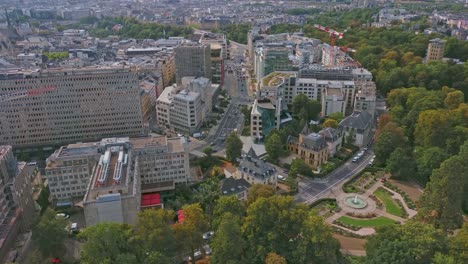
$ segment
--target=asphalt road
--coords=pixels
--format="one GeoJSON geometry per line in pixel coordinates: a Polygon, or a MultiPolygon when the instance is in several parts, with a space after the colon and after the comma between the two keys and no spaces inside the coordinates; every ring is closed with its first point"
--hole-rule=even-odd
{"type": "Polygon", "coordinates": [[[303,203],[310,204],[318,199],[324,195],[334,187],[338,185],[347,179],[359,173],[366,168],[373,155],[373,151],[368,150],[359,162],[354,163],[350,160],[337,169],[331,173],[324,179],[305,179],[299,182],[299,189],[298,194],[295,195],[295,201],[299,203],[303,203]]]}

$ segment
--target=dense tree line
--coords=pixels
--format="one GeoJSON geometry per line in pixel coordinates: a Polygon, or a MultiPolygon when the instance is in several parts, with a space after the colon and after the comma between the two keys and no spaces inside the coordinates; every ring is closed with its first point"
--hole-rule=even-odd
{"type": "Polygon", "coordinates": [[[437,228],[445,230],[453,230],[459,228],[462,223],[462,209],[468,212],[468,204],[466,196],[468,189],[468,168],[466,164],[468,157],[468,106],[464,101],[464,96],[462,92],[451,88],[445,87],[441,90],[436,91],[419,88],[394,89],[388,94],[387,102],[390,109],[389,114],[380,117],[374,148],[378,164],[385,166],[387,171],[392,173],[392,177],[420,182],[426,188],[420,203],[419,219],[432,224],[437,228]]]}
{"type": "Polygon", "coordinates": [[[113,223],[103,223],[88,228],[78,236],[85,241],[82,252],[82,263],[170,263],[187,256],[193,256],[195,251],[201,248],[206,242],[202,238],[202,234],[209,230],[215,230],[215,235],[209,243],[214,252],[209,263],[287,263],[342,263],[343,259],[339,251],[339,244],[332,236],[330,230],[319,216],[311,215],[307,206],[295,204],[292,197],[274,196],[274,191],[271,187],[253,185],[252,195],[247,202],[242,202],[232,196],[223,196],[216,201],[213,212],[214,220],[211,226],[200,204],[185,205],[182,210],[185,217],[182,222],[175,221],[175,211],[161,209],[148,209],[140,212],[135,226],[113,223]]]}
{"type": "Polygon", "coordinates": [[[219,29],[211,30],[214,32],[220,32],[226,34],[228,40],[231,40],[235,42],[243,44],[247,44],[247,34],[250,29],[251,29],[251,25],[249,24],[228,24],[226,25],[222,25],[219,29]]]}
{"type": "Polygon", "coordinates": [[[189,27],[172,25],[161,24],[150,22],[138,22],[135,18],[123,17],[118,17],[114,18],[110,17],[105,17],[99,20],[90,18],[82,19],[81,23],[86,24],[94,24],[93,28],[90,29],[90,34],[96,37],[106,37],[110,35],[119,35],[124,37],[140,39],[156,39],[181,36],[186,37],[190,37],[193,33],[193,29],[189,27]],[[119,24],[123,27],[119,30],[113,28],[114,26],[119,24]]]}

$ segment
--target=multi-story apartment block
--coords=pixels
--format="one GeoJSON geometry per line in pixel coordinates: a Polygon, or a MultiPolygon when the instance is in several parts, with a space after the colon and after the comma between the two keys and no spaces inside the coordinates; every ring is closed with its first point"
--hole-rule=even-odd
{"type": "Polygon", "coordinates": [[[313,78],[298,78],[297,72],[274,72],[269,75],[265,76],[260,83],[260,92],[259,94],[261,98],[275,99],[282,97],[285,104],[291,104],[294,97],[300,94],[304,94],[310,99],[319,101],[322,105],[322,115],[328,115],[335,112],[349,113],[353,111],[355,95],[357,87],[354,81],[320,80],[313,78]]]}
{"type": "Polygon", "coordinates": [[[373,118],[376,114],[377,104],[376,87],[375,83],[371,81],[357,81],[356,84],[359,89],[355,95],[354,106],[354,111],[367,111],[373,118]]]}
{"type": "Polygon", "coordinates": [[[230,56],[228,46],[227,39],[225,34],[217,33],[207,33],[203,34],[200,40],[200,43],[206,45],[211,45],[211,48],[213,48],[213,44],[215,44],[220,45],[221,53],[221,57],[225,60],[229,59],[230,56]]]}
{"type": "Polygon", "coordinates": [[[428,63],[432,61],[438,61],[442,60],[444,53],[445,48],[445,44],[443,40],[437,38],[429,41],[426,58],[426,63],[428,63]]]}
{"type": "Polygon", "coordinates": [[[156,107],[157,120],[159,125],[167,128],[171,128],[186,133],[192,133],[198,130],[203,122],[211,111],[212,107],[213,98],[220,85],[212,85],[210,79],[204,78],[183,77],[180,85],[174,85],[166,88],[157,100],[156,107]]]}
{"type": "Polygon", "coordinates": [[[92,143],[84,143],[70,144],[66,146],[62,146],[59,150],[55,151],[46,161],[45,175],[48,180],[48,184],[51,195],[54,199],[61,200],[70,199],[76,197],[81,197],[85,194],[94,165],[99,156],[99,144],[94,142],[92,143]]]}
{"type": "Polygon", "coordinates": [[[176,79],[177,84],[181,84],[182,78],[185,77],[204,77],[210,79],[212,75],[211,68],[211,50],[209,45],[205,45],[191,42],[189,42],[175,48],[176,79]]]}
{"type": "Polygon", "coordinates": [[[311,133],[308,128],[307,123],[304,128],[300,134],[298,138],[290,136],[288,139],[288,149],[293,153],[297,155],[301,159],[308,165],[314,169],[318,168],[327,161],[329,156],[328,151],[328,147],[324,137],[320,134],[316,133],[311,133]]]}
{"type": "Polygon", "coordinates": [[[266,184],[276,186],[277,184],[277,172],[275,168],[270,164],[262,160],[256,155],[255,151],[251,148],[246,155],[243,156],[236,171],[233,176],[236,179],[242,179],[246,180],[250,184],[266,184]]]}
{"type": "Polygon", "coordinates": [[[127,165],[131,165],[133,171],[136,161],[139,167],[132,176],[137,177],[141,183],[142,193],[175,189],[175,184],[184,183],[190,180],[188,162],[187,145],[179,138],[153,137],[143,137],[141,138],[105,138],[98,142],[72,144],[62,147],[47,159],[46,176],[49,182],[50,190],[53,197],[58,200],[81,198],[88,192],[90,179],[97,178],[96,173],[107,174],[114,176],[112,184],[118,182],[116,162],[125,160],[123,169],[127,170],[127,165]]]}
{"type": "Polygon", "coordinates": [[[113,67],[103,68],[91,68],[4,72],[0,74],[0,143],[8,143],[14,146],[23,147],[28,147],[40,145],[57,145],[72,142],[97,139],[105,137],[120,135],[140,135],[144,133],[143,124],[143,118],[140,100],[140,92],[137,75],[128,68],[117,68],[113,67]]]}
{"type": "Polygon", "coordinates": [[[195,132],[200,127],[202,120],[202,114],[203,110],[202,101],[201,95],[199,93],[191,92],[187,90],[183,90],[174,96],[173,101],[173,108],[170,113],[170,124],[178,130],[186,132],[191,133],[195,132]]]}
{"type": "Polygon", "coordinates": [[[17,238],[18,232],[29,229],[35,218],[35,206],[32,196],[31,177],[38,168],[33,164],[27,164],[24,162],[17,162],[13,154],[12,146],[7,145],[0,145],[0,261],[4,261],[7,254],[17,238]]]}

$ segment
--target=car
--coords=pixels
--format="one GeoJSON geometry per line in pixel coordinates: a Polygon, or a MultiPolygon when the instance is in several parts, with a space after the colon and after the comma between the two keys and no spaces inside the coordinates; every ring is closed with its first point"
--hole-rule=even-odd
{"type": "MultiPolygon", "coordinates": [[[[202,252],[199,250],[198,250],[194,252],[194,259],[197,260],[202,258],[203,256],[202,252]]],[[[189,262],[192,260],[191,256],[189,256],[185,259],[189,262]]]]}
{"type": "Polygon", "coordinates": [[[203,239],[207,240],[211,238],[212,236],[213,238],[214,232],[215,231],[211,231],[204,233],[202,236],[203,239]]]}
{"type": "Polygon", "coordinates": [[[73,233],[77,233],[79,232],[78,228],[78,224],[76,223],[71,223],[70,228],[70,232],[73,233]]]}
{"type": "Polygon", "coordinates": [[[203,246],[203,248],[206,256],[207,255],[211,255],[212,251],[212,250],[209,245],[207,245],[203,246]]]}
{"type": "Polygon", "coordinates": [[[277,176],[278,180],[283,181],[285,180],[285,176],[281,175],[279,175],[277,176]]]}
{"type": "Polygon", "coordinates": [[[213,142],[210,143],[210,146],[214,146],[215,144],[214,140],[213,142]]]}
{"type": "Polygon", "coordinates": [[[384,183],[386,182],[386,178],[384,178],[380,179],[381,182],[384,183]]]}
{"type": "Polygon", "coordinates": [[[352,162],[354,162],[354,163],[358,161],[359,160],[356,156],[355,158],[353,158],[352,162]]]}
{"type": "Polygon", "coordinates": [[[367,147],[363,149],[363,151],[367,151],[369,149],[367,147]]]}
{"type": "Polygon", "coordinates": [[[57,217],[61,217],[65,219],[71,218],[70,217],[70,215],[63,213],[59,213],[55,216],[57,217]]]}

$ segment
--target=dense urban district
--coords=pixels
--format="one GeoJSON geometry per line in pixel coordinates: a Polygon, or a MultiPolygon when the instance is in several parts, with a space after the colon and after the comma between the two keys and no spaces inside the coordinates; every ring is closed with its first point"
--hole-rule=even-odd
{"type": "Polygon", "coordinates": [[[201,264],[457,264],[468,263],[468,4],[465,0],[430,1],[384,0],[293,0],[289,1],[203,0],[0,0],[0,263],[169,264],[182,263],[201,264]]]}

